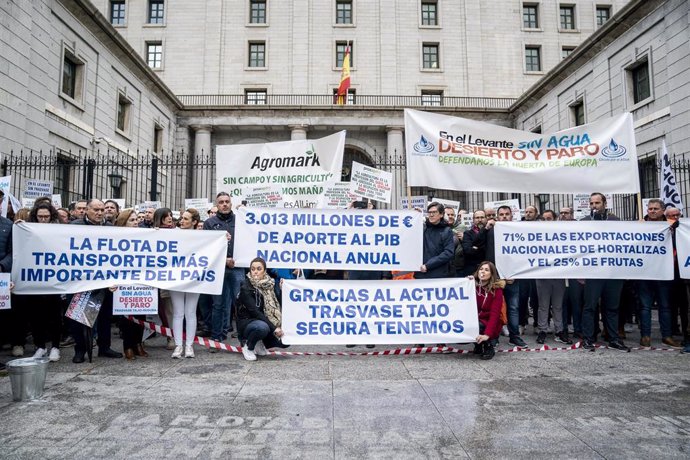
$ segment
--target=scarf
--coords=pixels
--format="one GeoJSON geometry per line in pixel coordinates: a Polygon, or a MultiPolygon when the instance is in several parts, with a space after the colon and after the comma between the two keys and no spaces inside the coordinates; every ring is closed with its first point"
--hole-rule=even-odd
{"type": "Polygon", "coordinates": [[[280,306],[275,294],[274,288],[275,282],[273,278],[265,274],[263,278],[258,280],[251,277],[251,276],[248,272],[247,276],[250,282],[257,292],[263,296],[264,302],[264,313],[271,323],[276,327],[281,327],[282,321],[282,316],[280,306]]]}

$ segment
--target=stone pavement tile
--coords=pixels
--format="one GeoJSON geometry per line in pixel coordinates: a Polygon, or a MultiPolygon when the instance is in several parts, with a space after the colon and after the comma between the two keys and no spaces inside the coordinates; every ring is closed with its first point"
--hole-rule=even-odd
{"type": "Polygon", "coordinates": [[[234,358],[242,361],[242,365],[247,367],[247,377],[254,379],[259,379],[282,380],[286,379],[297,380],[301,379],[310,380],[330,380],[330,368],[328,359],[308,357],[270,356],[258,357],[257,361],[251,362],[245,361],[241,355],[234,358]]]}
{"type": "Polygon", "coordinates": [[[548,417],[548,414],[532,406],[518,405],[520,406],[492,406],[476,407],[474,411],[464,412],[440,407],[450,428],[472,458],[523,458],[528,459],[547,458],[603,458],[572,432],[562,427],[548,417]]]}
{"type": "Polygon", "coordinates": [[[426,393],[442,414],[446,415],[444,411],[453,411],[453,417],[466,411],[473,412],[484,407],[511,405],[533,405],[528,398],[529,392],[516,386],[515,381],[503,379],[467,380],[455,379],[433,380],[420,379],[419,382],[426,393]]]}
{"type": "Polygon", "coordinates": [[[371,357],[364,356],[360,357],[331,357],[329,361],[329,371],[333,380],[408,380],[413,378],[407,367],[403,358],[386,356],[381,356],[371,357]]]}
{"type": "Polygon", "coordinates": [[[70,403],[45,400],[39,400],[28,402],[17,403],[3,409],[0,413],[0,446],[23,447],[21,446],[67,448],[76,444],[89,433],[97,430],[100,422],[105,419],[105,415],[100,411],[95,411],[88,407],[76,405],[70,403]]]}
{"type": "Polygon", "coordinates": [[[594,376],[590,379],[595,386],[606,386],[609,393],[634,402],[639,401],[662,401],[668,404],[672,404],[676,401],[686,403],[690,400],[690,373],[686,373],[659,375],[646,374],[632,375],[598,376],[594,376]]]}
{"type": "Polygon", "coordinates": [[[334,389],[334,412],[335,446],[336,458],[455,458],[466,457],[465,451],[449,429],[439,412],[418,383],[414,381],[335,381],[333,385],[334,389]]]}
{"type": "Polygon", "coordinates": [[[690,431],[678,427],[678,419],[670,421],[666,418],[648,414],[642,415],[618,415],[613,414],[609,415],[575,417],[571,422],[571,429],[589,445],[606,458],[687,458],[690,447],[690,431]]]}
{"type": "Polygon", "coordinates": [[[553,363],[547,358],[540,356],[533,356],[532,359],[524,359],[516,360],[512,359],[513,353],[498,353],[492,360],[486,361],[479,361],[478,365],[489,374],[490,377],[495,378],[519,379],[533,377],[555,377],[564,375],[564,369],[553,363]]]}
{"type": "Polygon", "coordinates": [[[43,395],[48,398],[75,399],[85,400],[89,397],[108,398],[128,398],[129,395],[143,392],[152,387],[162,379],[158,377],[137,376],[121,375],[101,375],[79,374],[68,381],[64,384],[48,389],[43,395]]]}
{"type": "Polygon", "coordinates": [[[218,405],[220,401],[232,401],[238,394],[243,385],[242,376],[235,375],[227,373],[209,374],[205,380],[196,375],[192,376],[184,374],[162,378],[151,387],[140,393],[142,398],[160,404],[165,403],[174,405],[181,402],[198,404],[208,406],[218,405]]]}
{"type": "Polygon", "coordinates": [[[482,379],[490,378],[491,374],[483,367],[479,363],[480,361],[477,356],[469,354],[442,354],[440,355],[423,355],[406,357],[403,362],[412,377],[416,379],[451,379],[455,378],[467,380],[482,379]]]}
{"type": "Polygon", "coordinates": [[[313,380],[300,380],[272,379],[247,377],[241,389],[232,403],[232,415],[240,415],[252,413],[258,416],[267,416],[272,417],[289,414],[295,416],[303,416],[307,415],[320,418],[325,421],[331,421],[333,404],[332,385],[331,381],[313,380]]]}
{"type": "Polygon", "coordinates": [[[513,380],[513,385],[522,391],[533,404],[540,406],[546,406],[576,403],[599,402],[623,402],[630,401],[629,397],[623,394],[612,392],[603,382],[599,382],[583,377],[535,377],[513,380]]]}

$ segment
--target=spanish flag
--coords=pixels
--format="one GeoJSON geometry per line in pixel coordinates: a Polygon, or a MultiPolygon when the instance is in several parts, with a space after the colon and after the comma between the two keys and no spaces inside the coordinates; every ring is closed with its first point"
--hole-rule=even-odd
{"type": "Polygon", "coordinates": [[[341,77],[340,84],[337,91],[337,104],[342,105],[346,104],[347,100],[348,89],[350,88],[350,48],[348,43],[343,61],[341,77]]]}

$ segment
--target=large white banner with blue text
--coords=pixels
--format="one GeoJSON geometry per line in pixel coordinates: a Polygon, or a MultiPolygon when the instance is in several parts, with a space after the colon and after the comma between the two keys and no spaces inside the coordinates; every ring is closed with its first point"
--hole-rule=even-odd
{"type": "Polygon", "coordinates": [[[345,130],[334,134],[318,139],[299,140],[269,143],[231,145],[220,145],[216,147],[216,186],[218,192],[224,191],[230,194],[233,200],[233,204],[238,205],[245,195],[258,187],[276,186],[283,198],[282,208],[308,208],[317,206],[327,185],[333,182],[340,181],[345,141],[345,130]]]}
{"type": "Polygon", "coordinates": [[[15,284],[14,294],[49,294],[72,293],[120,285],[139,284],[170,290],[211,294],[221,294],[226,260],[227,239],[226,232],[220,231],[163,230],[101,226],[20,223],[13,227],[13,252],[12,279],[15,284]]]}
{"type": "Polygon", "coordinates": [[[242,207],[238,209],[234,242],[234,254],[235,264],[240,267],[249,267],[251,260],[257,257],[265,259],[269,268],[301,268],[355,270],[393,270],[416,271],[422,266],[423,234],[423,215],[416,211],[371,210],[353,209],[342,210],[320,209],[274,209],[242,207]]]}
{"type": "Polygon", "coordinates": [[[416,344],[453,343],[474,342],[479,331],[474,281],[466,278],[384,281],[284,280],[282,291],[282,327],[284,334],[282,341],[286,344],[416,344]]]}
{"type": "Polygon", "coordinates": [[[675,229],[676,235],[677,257],[680,274],[680,277],[684,279],[690,279],[690,218],[681,218],[679,221],[679,226],[675,229]]]}
{"type": "Polygon", "coordinates": [[[582,221],[574,222],[554,221],[550,222],[497,222],[495,226],[495,259],[500,275],[505,278],[522,278],[549,279],[572,278],[608,279],[642,279],[665,280],[673,279],[673,254],[671,233],[668,222],[582,221]]]}
{"type": "Polygon", "coordinates": [[[631,114],[627,113],[611,118],[549,134],[540,134],[512,129],[478,121],[409,109],[405,109],[405,129],[408,185],[467,191],[542,193],[573,193],[598,191],[604,193],[636,193],[640,191],[635,139],[631,114]]]}

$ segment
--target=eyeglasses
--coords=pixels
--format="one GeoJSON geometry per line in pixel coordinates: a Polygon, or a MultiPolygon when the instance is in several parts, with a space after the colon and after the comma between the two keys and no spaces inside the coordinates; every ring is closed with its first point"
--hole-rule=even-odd
{"type": "Polygon", "coordinates": [[[429,215],[438,214],[440,213],[436,210],[432,210],[427,212],[429,215]]]}

